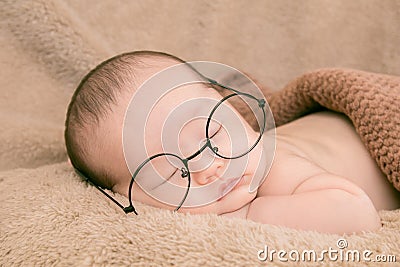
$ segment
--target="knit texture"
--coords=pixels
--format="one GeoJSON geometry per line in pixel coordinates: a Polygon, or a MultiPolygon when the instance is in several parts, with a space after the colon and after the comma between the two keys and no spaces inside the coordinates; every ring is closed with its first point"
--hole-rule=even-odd
{"type": "Polygon", "coordinates": [[[284,124],[314,111],[325,108],[346,114],[351,120],[361,139],[380,168],[397,190],[400,190],[400,77],[347,69],[321,69],[301,76],[290,83],[281,91],[275,93],[267,98],[277,126],[284,124]]]}

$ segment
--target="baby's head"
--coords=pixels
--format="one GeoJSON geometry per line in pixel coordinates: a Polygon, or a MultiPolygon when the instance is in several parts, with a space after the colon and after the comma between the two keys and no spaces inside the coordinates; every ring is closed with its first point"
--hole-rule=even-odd
{"type": "MultiPolygon", "coordinates": [[[[176,65],[183,65],[184,61],[174,56],[159,52],[141,51],[119,55],[102,63],[84,77],[73,96],[68,109],[66,121],[65,138],[68,155],[73,166],[93,183],[99,186],[127,196],[133,170],[129,170],[124,157],[123,132],[125,115],[133,95],[144,82],[155,74],[176,65]]],[[[145,127],[145,145],[149,156],[171,151],[163,151],[162,126],[168,115],[179,105],[192,99],[201,98],[214,99],[216,103],[225,95],[231,93],[219,87],[203,83],[194,83],[177,88],[166,95],[159,101],[154,106],[148,117],[145,127]]],[[[262,145],[258,145],[249,154],[246,169],[235,187],[227,194],[213,202],[199,207],[182,207],[179,211],[189,211],[195,213],[211,212],[220,214],[236,210],[253,199],[257,191],[249,193],[248,188],[252,178],[259,164],[262,153],[262,145]]],[[[175,137],[181,150],[179,157],[184,159],[192,155],[199,150],[201,141],[205,139],[205,133],[207,118],[200,118],[187,122],[179,133],[179,137],[175,137]]],[[[191,187],[199,187],[212,183],[218,179],[224,180],[223,174],[229,164],[229,159],[215,157],[213,161],[205,167],[190,170],[191,180],[191,187]]],[[[152,197],[150,193],[134,183],[132,189],[132,200],[167,209],[175,208],[152,197]]],[[[209,125],[209,131],[219,132],[221,140],[229,138],[219,124],[211,121],[209,125]]],[[[255,140],[259,135],[242,119],[249,139],[255,140]]],[[[187,181],[181,178],[171,182],[184,187],[187,181]]],[[[196,161],[200,162],[201,155],[195,155],[188,167],[196,161]]],[[[227,178],[226,184],[232,184],[232,178],[227,178]]],[[[188,71],[196,72],[188,66],[188,71]]],[[[204,151],[200,154],[212,153],[204,151]]]]}

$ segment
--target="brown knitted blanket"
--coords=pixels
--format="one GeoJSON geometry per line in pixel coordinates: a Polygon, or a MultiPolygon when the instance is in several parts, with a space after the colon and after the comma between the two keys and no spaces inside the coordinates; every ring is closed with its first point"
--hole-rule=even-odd
{"type": "Polygon", "coordinates": [[[343,113],[350,118],[361,139],[383,172],[396,189],[400,191],[400,77],[347,69],[321,69],[301,76],[290,83],[283,90],[267,95],[268,102],[274,115],[276,126],[284,124],[304,115],[324,108],[343,113]]]}

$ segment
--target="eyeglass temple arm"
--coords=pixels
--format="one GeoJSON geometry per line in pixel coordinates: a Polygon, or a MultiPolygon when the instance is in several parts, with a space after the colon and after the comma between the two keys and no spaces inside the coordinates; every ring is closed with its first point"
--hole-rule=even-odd
{"type": "Polygon", "coordinates": [[[122,206],[121,204],[112,197],[99,186],[94,183],[87,177],[85,175],[75,168],[74,168],[76,173],[81,177],[94,186],[107,197],[123,210],[126,214],[132,212],[134,212],[137,216],[138,214],[134,207],[131,205],[127,207],[122,206]]]}
{"type": "Polygon", "coordinates": [[[210,83],[214,85],[220,86],[221,87],[232,91],[236,93],[240,93],[240,92],[234,89],[224,85],[220,84],[219,82],[215,80],[204,76],[205,79],[210,83]]]}
{"type": "Polygon", "coordinates": [[[215,80],[207,77],[205,76],[203,76],[208,82],[214,85],[216,85],[221,87],[225,89],[227,89],[236,93],[239,93],[240,95],[241,92],[232,88],[221,84],[215,80]]]}

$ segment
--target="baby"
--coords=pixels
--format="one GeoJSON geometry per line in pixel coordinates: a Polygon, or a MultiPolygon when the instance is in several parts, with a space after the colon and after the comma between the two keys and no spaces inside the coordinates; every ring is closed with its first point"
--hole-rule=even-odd
{"type": "MultiPolygon", "coordinates": [[[[381,225],[377,210],[400,208],[400,194],[391,186],[367,151],[348,118],[338,113],[324,111],[311,114],[276,128],[276,146],[274,158],[269,170],[256,190],[249,190],[250,185],[264,159],[265,148],[262,141],[257,142],[259,135],[242,116],[238,115],[245,129],[247,142],[257,144],[245,155],[247,163],[242,175],[235,182],[234,186],[214,201],[202,205],[192,206],[179,203],[179,212],[202,213],[214,213],[225,216],[245,218],[258,222],[308,230],[333,233],[348,233],[378,229],[381,225]]],[[[174,56],[158,52],[142,51],[119,55],[104,62],[86,75],[73,95],[67,114],[65,136],[68,155],[73,166],[99,188],[106,188],[139,202],[166,209],[177,209],[152,196],[133,179],[135,169],[128,168],[124,155],[123,139],[124,119],[132,96],[144,82],[155,74],[184,62],[174,56]]],[[[179,132],[180,160],[185,158],[181,168],[175,168],[168,176],[168,182],[185,187],[190,176],[190,188],[197,188],[228,179],[223,176],[233,158],[217,156],[221,153],[210,143],[200,141],[209,140],[227,143],[229,138],[222,126],[212,120],[205,118],[189,121],[179,132]],[[212,162],[205,167],[193,168],[195,160],[199,162],[205,152],[213,156],[212,162]]],[[[194,99],[211,99],[218,103],[223,97],[223,86],[195,83],[182,86],[172,91],[155,104],[147,119],[145,141],[147,152],[150,156],[165,153],[162,140],[163,126],[168,116],[176,107],[194,99]]],[[[106,193],[102,191],[120,207],[125,208],[106,193]]],[[[125,211],[136,211],[131,204],[125,211]]],[[[164,172],[171,172],[166,165],[164,172]]]]}

